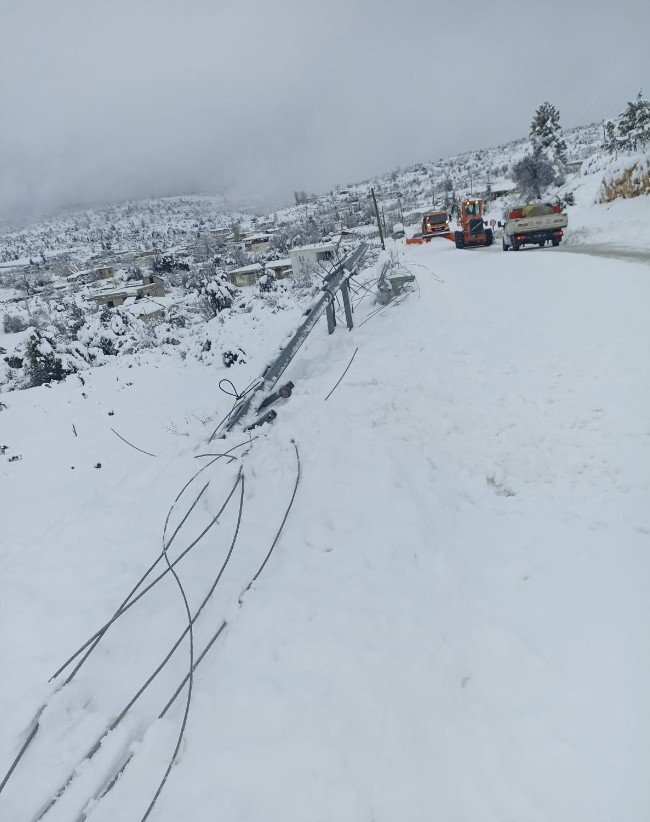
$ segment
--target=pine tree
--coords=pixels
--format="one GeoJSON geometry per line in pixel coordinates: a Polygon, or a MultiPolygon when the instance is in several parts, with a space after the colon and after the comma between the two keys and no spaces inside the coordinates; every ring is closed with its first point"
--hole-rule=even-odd
{"type": "Polygon", "coordinates": [[[567,147],[562,135],[559,110],[549,102],[544,102],[537,109],[531,123],[530,136],[533,146],[533,152],[538,155],[545,154],[547,161],[564,166],[566,162],[566,151],[567,147]]]}
{"type": "Polygon", "coordinates": [[[628,102],[627,108],[620,116],[618,122],[618,129],[620,146],[631,151],[644,147],[650,140],[650,103],[643,98],[642,91],[640,90],[635,101],[628,102]]]}
{"type": "Polygon", "coordinates": [[[32,335],[26,345],[27,371],[31,388],[55,381],[61,381],[69,373],[64,368],[61,359],[56,356],[52,342],[44,336],[37,330],[32,335]]]}
{"type": "Polygon", "coordinates": [[[620,142],[618,134],[618,124],[614,121],[611,120],[604,123],[604,140],[603,145],[606,151],[613,154],[620,148],[620,142]]]}

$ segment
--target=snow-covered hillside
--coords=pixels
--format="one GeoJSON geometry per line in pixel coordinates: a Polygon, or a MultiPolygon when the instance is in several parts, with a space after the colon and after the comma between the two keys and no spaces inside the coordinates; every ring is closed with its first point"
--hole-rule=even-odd
{"type": "MultiPolygon", "coordinates": [[[[3,546],[1,762],[6,769],[28,736],[31,720],[44,703],[38,729],[0,797],[0,812],[5,819],[36,819],[72,773],[74,777],[43,820],[141,820],[167,770],[183,720],[187,688],[161,719],[157,719],[191,664],[187,636],[164,669],[89,761],[81,758],[121,712],[187,626],[187,609],[170,573],[112,626],[69,686],[47,680],[65,659],[107,620],[161,550],[164,526],[171,562],[200,535],[235,488],[223,515],[175,568],[195,613],[234,548],[216,590],[194,625],[194,661],[227,621],[195,672],[183,741],[150,819],[376,820],[574,820],[643,822],[650,812],[647,770],[650,730],[645,703],[650,682],[649,533],[650,398],[647,265],[543,250],[506,254],[496,247],[462,252],[442,240],[423,247],[394,246],[394,252],[417,277],[417,286],[381,312],[360,290],[353,331],[317,329],[285,375],[297,386],[272,426],[207,444],[211,428],[230,406],[216,380],[233,372],[163,356],[140,362],[118,361],[56,385],[5,395],[2,422],[3,546]],[[124,772],[100,801],[94,802],[129,756],[124,772]],[[244,590],[274,545],[269,561],[249,591],[244,590]],[[235,460],[214,457],[234,447],[235,460]],[[327,397],[358,350],[341,384],[327,397]]],[[[280,326],[250,333],[251,356],[236,375],[239,388],[255,376],[284,333],[280,326]]]]}

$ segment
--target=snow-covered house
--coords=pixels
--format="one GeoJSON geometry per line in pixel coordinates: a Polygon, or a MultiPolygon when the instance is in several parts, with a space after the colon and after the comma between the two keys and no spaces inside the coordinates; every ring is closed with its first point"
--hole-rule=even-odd
{"type": "Polygon", "coordinates": [[[294,276],[305,276],[315,272],[322,274],[326,273],[331,267],[336,258],[337,244],[333,242],[305,246],[298,248],[290,249],[290,255],[291,265],[294,276]]]}
{"type": "Polygon", "coordinates": [[[268,231],[263,233],[255,233],[241,238],[242,249],[248,251],[259,252],[267,250],[274,235],[268,231]]]}
{"type": "Polygon", "coordinates": [[[125,285],[119,288],[107,289],[103,289],[93,294],[91,298],[100,305],[112,308],[123,305],[127,299],[131,297],[138,299],[145,297],[161,297],[165,295],[164,281],[158,275],[145,275],[141,284],[133,285],[125,285]]]}
{"type": "Polygon", "coordinates": [[[69,274],[66,278],[68,282],[79,284],[87,284],[113,278],[115,275],[115,269],[111,266],[104,266],[82,269],[69,274]]]}
{"type": "Polygon", "coordinates": [[[231,270],[228,274],[231,283],[237,287],[245,287],[255,284],[264,274],[271,274],[276,279],[282,279],[291,275],[292,271],[291,259],[287,258],[262,263],[256,263],[231,270]]]}

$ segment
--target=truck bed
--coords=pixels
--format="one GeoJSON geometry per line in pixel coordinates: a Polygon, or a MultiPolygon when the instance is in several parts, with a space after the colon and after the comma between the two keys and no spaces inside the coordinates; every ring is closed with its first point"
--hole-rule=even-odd
{"type": "Polygon", "coordinates": [[[530,232],[534,232],[565,228],[569,222],[566,214],[561,213],[559,214],[551,214],[540,216],[511,219],[507,220],[505,224],[505,230],[508,235],[523,234],[530,232]]]}

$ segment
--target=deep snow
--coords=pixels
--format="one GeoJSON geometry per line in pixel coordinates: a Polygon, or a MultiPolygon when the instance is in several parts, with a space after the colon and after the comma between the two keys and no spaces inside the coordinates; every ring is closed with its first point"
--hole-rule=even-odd
{"type": "MultiPolygon", "coordinates": [[[[228,627],[197,670],[187,730],[177,763],[151,817],[157,820],[428,820],[646,820],[650,814],[648,779],[650,661],[649,550],[650,382],[649,277],[643,264],[537,250],[504,255],[498,248],[459,252],[443,240],[418,248],[394,247],[417,278],[418,287],[361,326],[374,307],[369,296],[357,308],[357,328],[327,337],[322,323],[285,375],[296,383],[294,395],[236,464],[221,460],[201,475],[210,486],[177,538],[178,552],[210,521],[242,466],[246,481],[241,532],[227,572],[196,628],[200,648],[227,617],[228,627]],[[238,605],[238,597],[271,544],[291,495],[296,469],[292,439],[299,448],[302,472],[295,504],[267,569],[238,605]],[[356,358],[337,390],[323,402],[358,346],[356,358]]],[[[0,764],[12,761],[34,712],[51,691],[47,676],[110,615],[159,549],[164,520],[173,499],[207,454],[243,441],[241,432],[206,447],[210,427],[228,408],[215,386],[221,372],[163,357],[129,369],[120,361],[58,385],[10,394],[0,417],[2,440],[12,447],[2,459],[2,688],[0,764]],[[157,457],[142,455],[115,438],[110,427],[157,457]]],[[[52,697],[39,732],[0,799],[2,818],[30,820],[162,657],[186,621],[178,591],[169,576],[113,627],[70,687],[52,697]]],[[[73,820],[132,743],[136,756],[114,788],[88,816],[91,821],[140,819],[166,767],[182,715],[181,699],[162,722],[153,720],[188,668],[187,646],[44,819],[73,820]]],[[[195,609],[228,551],[237,516],[237,495],[217,525],[177,568],[195,609]]],[[[197,477],[169,519],[174,528],[203,484],[197,477]]],[[[243,384],[263,365],[258,355],[240,371],[243,384]]],[[[280,339],[257,338],[255,350],[275,348],[280,339]]]]}

